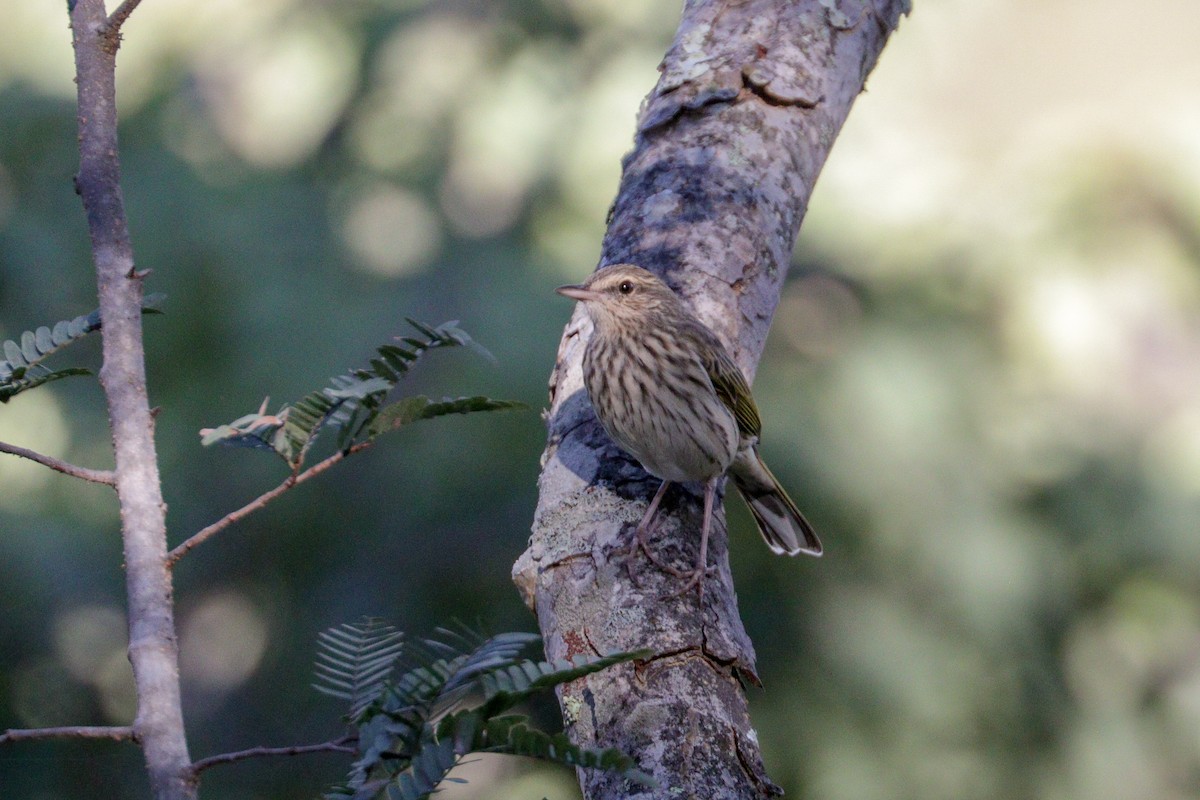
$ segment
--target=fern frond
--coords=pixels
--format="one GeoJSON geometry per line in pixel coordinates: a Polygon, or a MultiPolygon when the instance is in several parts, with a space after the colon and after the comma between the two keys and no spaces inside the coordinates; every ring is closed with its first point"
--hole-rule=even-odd
{"type": "Polygon", "coordinates": [[[381,410],[366,429],[369,436],[374,437],[416,421],[429,419],[452,414],[465,414],[486,411],[522,409],[527,408],[525,404],[515,401],[497,400],[482,396],[446,398],[440,401],[433,401],[424,396],[412,396],[389,405],[381,410]]]}
{"type": "Polygon", "coordinates": [[[524,724],[517,724],[509,729],[508,741],[500,748],[500,752],[536,758],[575,767],[598,769],[617,773],[641,785],[654,788],[658,785],[652,777],[638,768],[634,759],[616,748],[594,749],[580,747],[572,743],[564,733],[550,734],[530,728],[524,724]]]}
{"type": "Polygon", "coordinates": [[[5,340],[1,346],[5,359],[0,362],[0,380],[4,379],[20,368],[28,368],[34,366],[52,354],[91,333],[101,328],[99,310],[83,315],[68,321],[61,321],[55,324],[52,330],[44,325],[33,331],[24,331],[19,338],[19,343],[15,340],[5,340]]]}
{"type": "Polygon", "coordinates": [[[318,634],[319,649],[314,669],[317,681],[312,685],[317,691],[347,701],[350,705],[350,716],[357,716],[367,704],[375,700],[392,671],[403,649],[403,634],[381,620],[366,617],[362,622],[346,624],[331,628],[318,634]]]}
{"type": "Polygon", "coordinates": [[[344,401],[327,395],[324,389],[308,394],[291,407],[287,407],[280,413],[283,423],[273,440],[274,448],[290,466],[297,467],[315,440],[321,428],[332,415],[340,408],[344,401]]]}
{"type": "Polygon", "coordinates": [[[479,676],[487,671],[505,668],[519,663],[518,655],[541,640],[536,634],[513,632],[485,637],[465,627],[459,630],[438,629],[438,638],[425,639],[422,644],[427,655],[424,660],[397,682],[397,690],[402,692],[408,679],[413,687],[428,691],[436,689],[438,704],[444,706],[457,697],[459,689],[471,687],[479,676]],[[436,675],[436,686],[429,679],[429,675],[436,675]]]}
{"type": "Polygon", "coordinates": [[[228,424],[201,431],[203,445],[222,444],[274,450],[293,470],[299,469],[312,445],[323,430],[331,427],[339,432],[337,447],[343,450],[414,421],[455,413],[467,413],[524,407],[518,403],[481,397],[461,398],[431,401],[423,397],[409,398],[385,407],[385,399],[425,351],[442,347],[463,346],[478,350],[490,358],[454,321],[434,327],[409,319],[408,323],[426,338],[398,337],[404,345],[387,343],[377,348],[378,357],[370,359],[370,367],[331,378],[329,386],[310,393],[291,405],[285,405],[276,415],[266,415],[264,409],[228,424]]]}
{"type": "Polygon", "coordinates": [[[387,687],[380,700],[379,710],[393,720],[398,738],[408,750],[417,750],[421,736],[429,737],[432,722],[476,688],[474,681],[482,671],[504,667],[517,663],[519,654],[541,638],[533,634],[509,633],[486,637],[465,627],[457,631],[438,629],[438,638],[430,638],[411,645],[405,652],[406,666],[398,678],[387,687]]]}
{"type": "Polygon", "coordinates": [[[483,673],[479,676],[478,683],[484,694],[485,700],[480,708],[486,715],[495,715],[507,710],[537,693],[600,671],[614,665],[650,656],[650,650],[641,650],[600,656],[580,654],[569,659],[552,662],[523,661],[509,664],[483,673]]]}
{"type": "Polygon", "coordinates": [[[358,749],[360,756],[351,766],[347,781],[343,788],[346,794],[356,797],[372,797],[381,789],[393,773],[386,771],[382,765],[393,760],[391,756],[394,750],[395,737],[390,729],[391,726],[386,716],[373,716],[358,726],[358,749]]]}
{"type": "Polygon", "coordinates": [[[67,368],[55,371],[48,371],[44,367],[38,366],[29,369],[19,368],[9,375],[8,379],[0,379],[0,403],[6,403],[13,397],[22,392],[67,377],[93,374],[90,369],[82,368],[67,368]]]}
{"type": "MultiPolygon", "coordinates": [[[[405,318],[408,323],[432,339],[438,341],[441,346],[461,346],[471,350],[490,362],[495,363],[495,358],[488,350],[474,340],[464,331],[458,327],[458,320],[449,321],[431,330],[410,318],[405,318]]],[[[416,344],[411,340],[404,340],[411,344],[416,344]]]]}
{"type": "MultiPolygon", "coordinates": [[[[100,311],[96,310],[88,314],[57,322],[53,327],[42,326],[32,331],[24,331],[16,340],[7,340],[0,344],[0,403],[6,403],[17,394],[47,383],[67,377],[93,374],[90,370],[83,368],[69,368],[52,371],[40,363],[51,355],[101,328],[100,311]]],[[[151,294],[143,299],[142,314],[163,313],[156,307],[166,296],[162,294],[151,294]]]]}
{"type": "Polygon", "coordinates": [[[441,652],[443,657],[452,656],[456,662],[453,677],[447,681],[446,690],[451,691],[468,682],[486,670],[501,668],[517,662],[519,655],[541,641],[540,635],[523,632],[508,632],[486,637],[464,625],[455,630],[440,628],[435,631],[437,638],[427,638],[424,642],[429,649],[441,652]]]}
{"type": "Polygon", "coordinates": [[[648,651],[596,656],[581,655],[558,662],[531,661],[521,656],[540,637],[526,633],[506,633],[488,637],[469,628],[439,629],[433,637],[407,644],[403,652],[398,678],[376,682],[376,678],[395,667],[395,660],[372,659],[373,650],[360,644],[364,634],[352,625],[322,633],[322,652],[330,655],[317,663],[327,693],[346,699],[358,695],[358,709],[349,719],[358,729],[358,758],[353,764],[346,784],[325,794],[331,800],[373,800],[383,795],[402,800],[423,800],[431,795],[462,757],[472,752],[487,751],[525,755],[572,766],[616,770],[630,779],[650,785],[650,779],[635,768],[634,761],[617,750],[591,750],[574,745],[562,734],[547,734],[529,727],[524,717],[503,713],[529,696],[622,662],[648,655],[648,651]],[[372,697],[356,692],[356,683],[373,683],[375,689],[372,697]]]}
{"type": "Polygon", "coordinates": [[[47,357],[100,328],[99,310],[69,320],[56,323],[53,328],[42,326],[33,331],[24,331],[18,340],[6,340],[0,346],[4,358],[0,362],[0,402],[6,402],[17,394],[55,380],[75,375],[92,374],[88,369],[75,368],[52,371],[40,364],[47,357]]]}
{"type": "Polygon", "coordinates": [[[650,776],[638,769],[635,760],[616,748],[595,749],[581,747],[575,744],[563,733],[553,734],[530,728],[526,717],[518,715],[506,715],[487,718],[477,709],[454,714],[443,719],[439,725],[437,734],[439,744],[452,742],[456,752],[492,752],[530,757],[574,767],[594,768],[617,772],[634,781],[647,786],[656,786],[655,782],[650,776]]]}
{"type": "Polygon", "coordinates": [[[386,789],[389,800],[424,800],[437,789],[437,787],[458,762],[460,755],[456,750],[452,739],[428,744],[417,753],[407,767],[396,776],[386,789]]]}
{"type": "Polygon", "coordinates": [[[596,749],[582,748],[575,744],[563,733],[551,734],[530,728],[524,720],[509,716],[492,719],[481,733],[478,750],[485,750],[535,758],[574,767],[593,768],[616,772],[642,785],[653,787],[657,784],[650,776],[638,769],[635,760],[616,748],[596,749]]]}

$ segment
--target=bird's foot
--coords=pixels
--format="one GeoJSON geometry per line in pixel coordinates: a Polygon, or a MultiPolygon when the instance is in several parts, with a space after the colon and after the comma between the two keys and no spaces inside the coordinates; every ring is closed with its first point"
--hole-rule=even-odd
{"type": "Polygon", "coordinates": [[[690,571],[685,571],[674,569],[669,570],[679,578],[689,578],[682,588],[675,592],[665,595],[659,599],[664,600],[683,596],[694,588],[696,590],[698,599],[702,600],[704,581],[709,574],[717,571],[716,565],[709,567],[699,567],[690,571]]]}
{"type": "Polygon", "coordinates": [[[640,549],[653,564],[661,570],[669,573],[677,577],[682,577],[686,573],[660,559],[650,548],[649,543],[649,529],[647,525],[645,528],[639,526],[636,532],[636,545],[633,549],[640,549]]]}
{"type": "Polygon", "coordinates": [[[627,557],[625,565],[630,578],[634,579],[633,567],[635,562],[632,557],[638,550],[642,551],[651,563],[659,569],[676,577],[685,577],[691,573],[683,571],[665,562],[651,550],[649,541],[650,525],[639,525],[635,530],[635,535],[632,542],[626,546],[620,548],[613,551],[614,555],[627,557]]]}

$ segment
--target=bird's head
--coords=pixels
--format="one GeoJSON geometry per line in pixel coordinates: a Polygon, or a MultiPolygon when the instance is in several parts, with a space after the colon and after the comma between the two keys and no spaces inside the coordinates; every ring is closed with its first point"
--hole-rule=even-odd
{"type": "Polygon", "coordinates": [[[649,271],[630,264],[618,264],[600,268],[582,284],[561,286],[556,291],[560,294],[584,303],[595,325],[603,330],[608,324],[625,322],[641,326],[648,322],[647,317],[677,313],[681,308],[681,301],[666,283],[649,271]]]}

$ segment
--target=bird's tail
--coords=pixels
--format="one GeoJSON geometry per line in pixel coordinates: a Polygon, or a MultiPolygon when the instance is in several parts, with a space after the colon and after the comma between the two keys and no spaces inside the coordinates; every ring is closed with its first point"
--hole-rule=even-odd
{"type": "Polygon", "coordinates": [[[741,453],[729,470],[730,476],[747,504],[768,547],[776,554],[796,555],[800,553],[819,557],[823,551],[821,543],[812,527],[804,517],[759,456],[755,448],[748,448],[741,453]]]}

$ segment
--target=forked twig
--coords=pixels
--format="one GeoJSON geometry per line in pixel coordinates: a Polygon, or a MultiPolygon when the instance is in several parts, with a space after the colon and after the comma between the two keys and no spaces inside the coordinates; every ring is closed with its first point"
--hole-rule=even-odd
{"type": "Polygon", "coordinates": [[[108,17],[107,24],[109,30],[114,33],[119,33],[120,29],[124,23],[141,2],[141,0],[124,0],[120,6],[108,17]]]}

